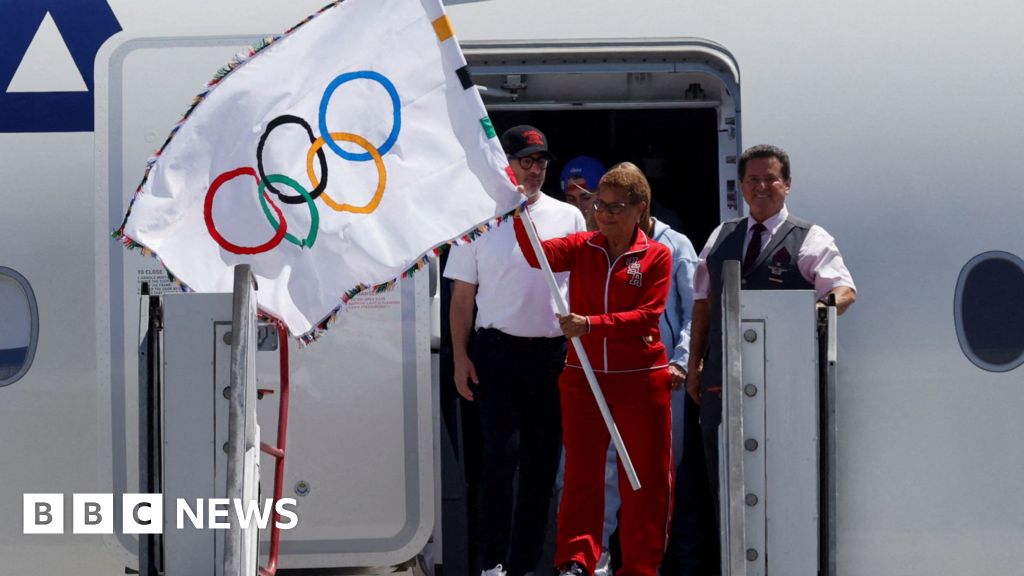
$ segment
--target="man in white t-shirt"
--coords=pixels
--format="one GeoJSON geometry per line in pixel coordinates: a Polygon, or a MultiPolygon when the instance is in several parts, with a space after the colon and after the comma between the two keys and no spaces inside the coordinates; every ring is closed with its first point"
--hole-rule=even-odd
{"type": "MultiPolygon", "coordinates": [[[[561,433],[558,379],[565,362],[566,342],[556,318],[556,307],[543,274],[526,263],[509,221],[484,234],[470,244],[452,248],[443,274],[453,281],[450,318],[454,363],[454,380],[460,396],[479,403],[483,447],[479,492],[479,553],[485,576],[523,575],[534,570],[542,552],[552,489],[560,458],[561,433]],[[474,356],[468,355],[468,344],[475,327],[474,356]],[[518,467],[518,485],[512,491],[518,467]],[[478,310],[474,326],[474,304],[478,310]]],[[[587,230],[583,217],[578,209],[549,197],[540,190],[551,157],[544,134],[532,126],[511,127],[500,137],[512,170],[530,205],[530,214],[543,240],[587,230]]],[[[567,292],[568,273],[554,275],[564,297],[567,292]]]]}

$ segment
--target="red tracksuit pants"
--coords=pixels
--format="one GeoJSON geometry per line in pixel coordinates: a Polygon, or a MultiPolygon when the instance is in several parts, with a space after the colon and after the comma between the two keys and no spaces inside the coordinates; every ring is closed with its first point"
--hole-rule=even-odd
{"type": "MultiPolygon", "coordinates": [[[[633,491],[620,463],[618,473],[621,502],[619,528],[623,564],[615,576],[655,576],[665,551],[672,504],[670,374],[666,368],[652,371],[621,374],[598,374],[599,383],[642,486],[640,490],[633,491]]],[[[565,462],[564,484],[558,516],[555,563],[560,567],[570,561],[581,562],[592,575],[601,552],[604,517],[604,470],[610,437],[582,369],[566,367],[559,380],[565,462]]]]}

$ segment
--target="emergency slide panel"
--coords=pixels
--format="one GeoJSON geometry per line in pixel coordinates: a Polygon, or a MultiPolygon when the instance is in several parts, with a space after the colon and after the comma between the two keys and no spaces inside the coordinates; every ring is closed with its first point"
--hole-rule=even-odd
{"type": "Polygon", "coordinates": [[[819,573],[819,404],[817,319],[813,291],[738,291],[738,265],[731,279],[728,266],[725,270],[725,372],[721,469],[724,572],[733,576],[819,573]]]}
{"type": "Polygon", "coordinates": [[[760,449],[745,445],[746,462],[760,461],[759,467],[748,465],[749,469],[759,468],[764,475],[756,479],[748,476],[751,485],[760,484],[764,491],[759,503],[745,502],[751,510],[763,506],[763,512],[756,514],[765,523],[757,527],[765,536],[763,555],[767,574],[816,574],[818,569],[818,458],[819,454],[817,325],[814,291],[741,291],[743,375],[744,398],[751,398],[749,384],[763,391],[753,396],[747,421],[759,423],[756,431],[752,425],[747,428],[747,438],[760,437],[760,449]]]}
{"type": "Polygon", "coordinates": [[[222,574],[224,555],[224,530],[207,529],[205,502],[210,498],[226,498],[228,401],[223,392],[230,389],[232,300],[231,294],[180,294],[163,297],[163,445],[164,573],[168,576],[184,576],[207,573],[222,574]],[[184,498],[203,521],[200,525],[184,521],[181,529],[177,527],[177,500],[184,498]],[[204,502],[200,511],[198,499],[204,502]]]}

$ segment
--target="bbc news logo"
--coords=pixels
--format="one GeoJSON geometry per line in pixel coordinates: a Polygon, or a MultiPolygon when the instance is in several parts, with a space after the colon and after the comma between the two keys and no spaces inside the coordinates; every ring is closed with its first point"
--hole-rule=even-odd
{"type": "MultiPolygon", "coordinates": [[[[178,530],[187,528],[202,529],[229,529],[232,514],[241,526],[257,527],[264,531],[271,522],[275,513],[281,518],[273,523],[283,531],[297,527],[296,499],[283,498],[273,503],[269,498],[260,505],[255,501],[221,498],[197,499],[193,502],[178,497],[175,506],[175,525],[178,530]]],[[[25,493],[23,503],[23,534],[63,534],[65,530],[64,493],[25,493]]],[[[161,534],[164,530],[164,504],[162,494],[122,494],[121,528],[123,534],[161,534]]],[[[114,534],[114,494],[81,494],[75,493],[72,499],[72,534],[114,534]]]]}

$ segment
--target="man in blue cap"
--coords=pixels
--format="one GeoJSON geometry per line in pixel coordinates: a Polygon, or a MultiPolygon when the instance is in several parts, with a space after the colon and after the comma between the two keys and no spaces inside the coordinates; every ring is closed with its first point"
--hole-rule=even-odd
{"type": "Polygon", "coordinates": [[[596,230],[596,222],[593,216],[592,202],[599,181],[606,171],[604,165],[597,159],[587,156],[578,156],[569,161],[563,168],[560,179],[562,191],[564,192],[566,202],[578,208],[583,214],[586,220],[588,230],[596,230]]]}

